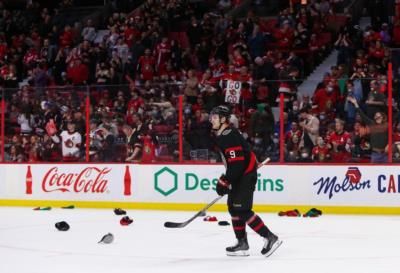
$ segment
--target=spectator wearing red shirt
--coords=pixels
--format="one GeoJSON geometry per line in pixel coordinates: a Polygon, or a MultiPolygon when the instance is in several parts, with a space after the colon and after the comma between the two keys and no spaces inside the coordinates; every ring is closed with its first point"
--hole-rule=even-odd
{"type": "Polygon", "coordinates": [[[124,34],[125,40],[129,48],[131,48],[137,38],[141,36],[141,32],[134,26],[134,18],[130,17],[129,20],[128,24],[124,31],[124,34]]]}
{"type": "Polygon", "coordinates": [[[175,70],[174,69],[170,61],[166,63],[165,67],[166,68],[159,71],[158,70],[158,75],[160,78],[160,79],[168,82],[172,82],[180,80],[180,72],[179,72],[175,70]]]}
{"type": "Polygon", "coordinates": [[[235,66],[233,65],[229,65],[228,67],[228,71],[225,72],[221,77],[221,81],[222,81],[224,85],[226,85],[226,81],[231,80],[238,80],[238,74],[235,70],[235,66]]]}
{"type": "Polygon", "coordinates": [[[163,37],[160,43],[156,46],[155,50],[156,60],[156,66],[158,73],[165,71],[166,65],[169,60],[170,60],[171,50],[171,46],[169,42],[167,37],[163,37]]]}
{"type": "Polygon", "coordinates": [[[265,103],[268,101],[269,95],[269,90],[268,85],[264,82],[257,87],[256,88],[256,93],[255,95],[256,99],[256,103],[265,103]]]}
{"type": "Polygon", "coordinates": [[[5,79],[6,77],[9,73],[9,65],[5,64],[4,65],[0,67],[0,75],[2,79],[5,79]]]}
{"type": "Polygon", "coordinates": [[[61,34],[59,38],[59,43],[61,47],[63,47],[72,46],[73,38],[73,34],[70,26],[68,25],[67,24],[64,28],[64,30],[61,34]]]}
{"type": "Polygon", "coordinates": [[[335,87],[334,82],[335,81],[331,80],[326,87],[319,89],[315,92],[313,100],[313,104],[316,105],[315,113],[316,112],[320,114],[323,113],[327,114],[333,111],[337,102],[338,102],[339,96],[339,92],[337,87],[335,87]]]}
{"type": "Polygon", "coordinates": [[[155,72],[155,64],[156,64],[155,60],[153,56],[151,56],[151,49],[147,48],[144,55],[139,58],[138,63],[138,70],[140,74],[140,79],[144,81],[153,80],[153,79],[155,72]]]}
{"type": "Polygon", "coordinates": [[[276,40],[279,48],[289,48],[292,46],[294,37],[294,32],[290,25],[290,22],[286,20],[283,23],[282,27],[280,28],[274,33],[274,37],[276,40]]]}
{"type": "Polygon", "coordinates": [[[311,157],[314,162],[325,162],[329,161],[331,157],[329,148],[324,141],[325,140],[321,137],[318,137],[317,141],[317,145],[313,148],[311,157]]]}
{"type": "Polygon", "coordinates": [[[234,66],[236,71],[239,71],[241,67],[245,66],[246,64],[246,60],[243,56],[240,50],[239,49],[235,49],[233,53],[233,58],[232,62],[234,66]]]}
{"type": "Polygon", "coordinates": [[[196,113],[198,111],[200,112],[204,110],[205,107],[203,97],[199,95],[197,98],[196,102],[192,105],[192,112],[196,113]]]}
{"type": "Polygon", "coordinates": [[[350,149],[352,141],[351,140],[351,134],[344,130],[344,121],[340,119],[335,119],[335,131],[328,136],[327,137],[328,146],[331,148],[332,158],[332,162],[348,162],[351,157],[351,151],[350,149]]]}
{"type": "Polygon", "coordinates": [[[141,138],[143,142],[142,161],[140,162],[153,162],[156,160],[155,149],[156,151],[156,146],[151,135],[147,134],[146,134],[141,138]]]}
{"type": "Polygon", "coordinates": [[[244,107],[245,108],[240,110],[246,111],[251,107],[253,106],[253,93],[250,86],[248,82],[243,82],[241,86],[240,103],[240,105],[244,107]]]}
{"type": "Polygon", "coordinates": [[[253,81],[253,79],[250,73],[248,73],[248,69],[247,66],[241,66],[240,69],[239,74],[237,76],[237,80],[243,83],[245,82],[249,84],[250,85],[252,85],[253,81]]]}
{"type": "Polygon", "coordinates": [[[378,75],[378,85],[379,85],[378,89],[381,93],[386,94],[387,90],[387,77],[388,76],[380,74],[382,75],[378,75]]]}
{"type": "Polygon", "coordinates": [[[371,43],[371,44],[368,49],[369,61],[372,63],[377,64],[377,65],[381,63],[382,60],[385,55],[385,49],[383,46],[381,41],[379,40],[376,41],[371,43]]]}
{"type": "Polygon", "coordinates": [[[78,85],[86,84],[87,81],[89,76],[89,70],[86,64],[82,63],[83,62],[79,59],[78,59],[73,62],[72,61],[67,69],[67,78],[71,80],[73,84],[78,85]]]}
{"type": "Polygon", "coordinates": [[[297,136],[299,139],[302,135],[302,132],[299,127],[297,123],[298,122],[292,122],[291,127],[291,129],[286,133],[285,138],[285,142],[287,142],[292,139],[294,135],[298,135],[297,136]]]}
{"type": "Polygon", "coordinates": [[[145,103],[142,97],[141,98],[138,90],[134,90],[132,91],[131,92],[131,99],[128,101],[127,106],[127,111],[128,111],[127,115],[138,112],[140,108],[144,109],[144,105],[145,103]]]}
{"type": "Polygon", "coordinates": [[[11,44],[12,48],[20,48],[24,46],[26,37],[25,38],[25,34],[21,34],[17,36],[12,36],[12,40],[11,44]]]}
{"type": "Polygon", "coordinates": [[[364,39],[364,45],[368,46],[371,43],[369,42],[374,42],[381,39],[380,33],[375,31],[371,28],[370,29],[366,29],[364,39]]]}
{"type": "Polygon", "coordinates": [[[26,67],[31,68],[32,66],[36,64],[39,59],[39,55],[37,50],[33,47],[31,47],[26,53],[23,58],[23,62],[26,67]]]}

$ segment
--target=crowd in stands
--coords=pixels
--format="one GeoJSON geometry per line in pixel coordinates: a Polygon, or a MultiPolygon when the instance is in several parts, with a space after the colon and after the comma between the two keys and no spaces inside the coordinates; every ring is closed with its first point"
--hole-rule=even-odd
{"type": "MultiPolygon", "coordinates": [[[[347,1],[310,1],[305,5],[295,0],[272,20],[261,19],[250,10],[243,18],[232,18],[229,12],[240,5],[240,1],[221,0],[216,3],[179,0],[146,0],[141,6],[128,14],[115,9],[103,24],[97,25],[90,19],[70,25],[59,18],[65,5],[50,11],[31,0],[23,10],[10,10],[0,0],[0,76],[5,102],[5,162],[75,161],[110,162],[131,162],[176,161],[179,157],[178,99],[183,94],[183,159],[219,160],[213,144],[208,116],[211,109],[222,103],[229,103],[233,110],[232,125],[242,130],[260,161],[268,157],[279,160],[279,140],[285,140],[284,158],[290,162],[338,162],[369,161],[372,153],[387,154],[387,146],[371,142],[371,134],[381,133],[381,126],[368,127],[378,113],[387,127],[387,70],[390,59],[389,47],[400,45],[398,4],[395,9],[397,16],[380,19],[366,29],[361,29],[346,8],[347,1]],[[298,94],[297,87],[333,48],[339,52],[337,62],[319,83],[312,97],[298,94]],[[280,124],[272,109],[284,104],[284,136],[280,136],[280,124]],[[233,96],[231,83],[239,83],[240,97],[233,96]],[[356,99],[356,103],[347,99],[348,95],[356,99]],[[339,25],[338,12],[343,19],[339,25]]],[[[394,156],[400,160],[400,130],[396,117],[394,156]]],[[[374,157],[378,161],[386,161],[384,157],[374,157]]],[[[72,1],[64,1],[70,7],[72,1]]]]}

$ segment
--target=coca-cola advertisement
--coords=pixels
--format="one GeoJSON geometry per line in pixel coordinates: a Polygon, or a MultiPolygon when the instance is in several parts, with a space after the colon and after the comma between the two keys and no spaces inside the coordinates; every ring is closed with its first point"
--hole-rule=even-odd
{"type": "Polygon", "coordinates": [[[32,198],[46,196],[47,199],[51,198],[76,199],[89,200],[93,199],[98,200],[111,200],[122,197],[128,197],[132,196],[132,171],[130,166],[112,165],[93,165],[93,166],[81,164],[82,165],[30,165],[26,166],[24,174],[24,181],[22,190],[26,197],[32,198]]]}
{"type": "Polygon", "coordinates": [[[47,171],[41,182],[43,192],[52,192],[59,191],[64,192],[87,193],[102,193],[106,192],[108,183],[107,174],[109,174],[112,168],[104,167],[101,168],[97,167],[86,167],[82,169],[79,173],[66,173],[60,172],[59,167],[53,167],[47,171]]]}

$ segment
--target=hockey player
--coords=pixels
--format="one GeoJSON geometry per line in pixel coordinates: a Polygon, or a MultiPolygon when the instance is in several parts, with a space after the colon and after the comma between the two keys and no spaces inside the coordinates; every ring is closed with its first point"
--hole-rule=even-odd
{"type": "Polygon", "coordinates": [[[247,223],[254,231],[264,238],[265,244],[260,252],[268,258],[283,242],[265,226],[261,218],[252,211],[253,197],[257,180],[257,165],[256,158],[249,145],[238,130],[230,126],[229,122],[231,113],[229,107],[222,105],[214,108],[210,114],[210,121],[212,125],[212,129],[215,133],[216,137],[216,144],[221,151],[221,155],[226,167],[226,173],[220,177],[216,187],[217,194],[221,196],[228,193],[228,209],[232,219],[232,223],[235,235],[237,239],[237,244],[226,248],[226,252],[228,256],[249,256],[249,247],[245,228],[247,223]]]}

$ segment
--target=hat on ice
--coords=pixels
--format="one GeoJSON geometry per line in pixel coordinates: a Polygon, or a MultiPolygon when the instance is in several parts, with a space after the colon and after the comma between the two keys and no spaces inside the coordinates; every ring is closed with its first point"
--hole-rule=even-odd
{"type": "Polygon", "coordinates": [[[102,239],[97,243],[109,244],[113,242],[114,241],[114,237],[113,234],[109,233],[108,233],[102,237],[102,239]]]}
{"type": "Polygon", "coordinates": [[[124,226],[130,225],[133,221],[133,219],[132,219],[127,216],[123,217],[120,221],[120,224],[124,226]]]}
{"type": "Polygon", "coordinates": [[[116,215],[126,215],[126,211],[120,208],[118,208],[114,209],[115,216],[116,215]]]}
{"type": "Polygon", "coordinates": [[[60,231],[68,231],[70,228],[69,224],[67,222],[63,221],[59,222],[58,221],[55,225],[56,228],[60,231]]]}

